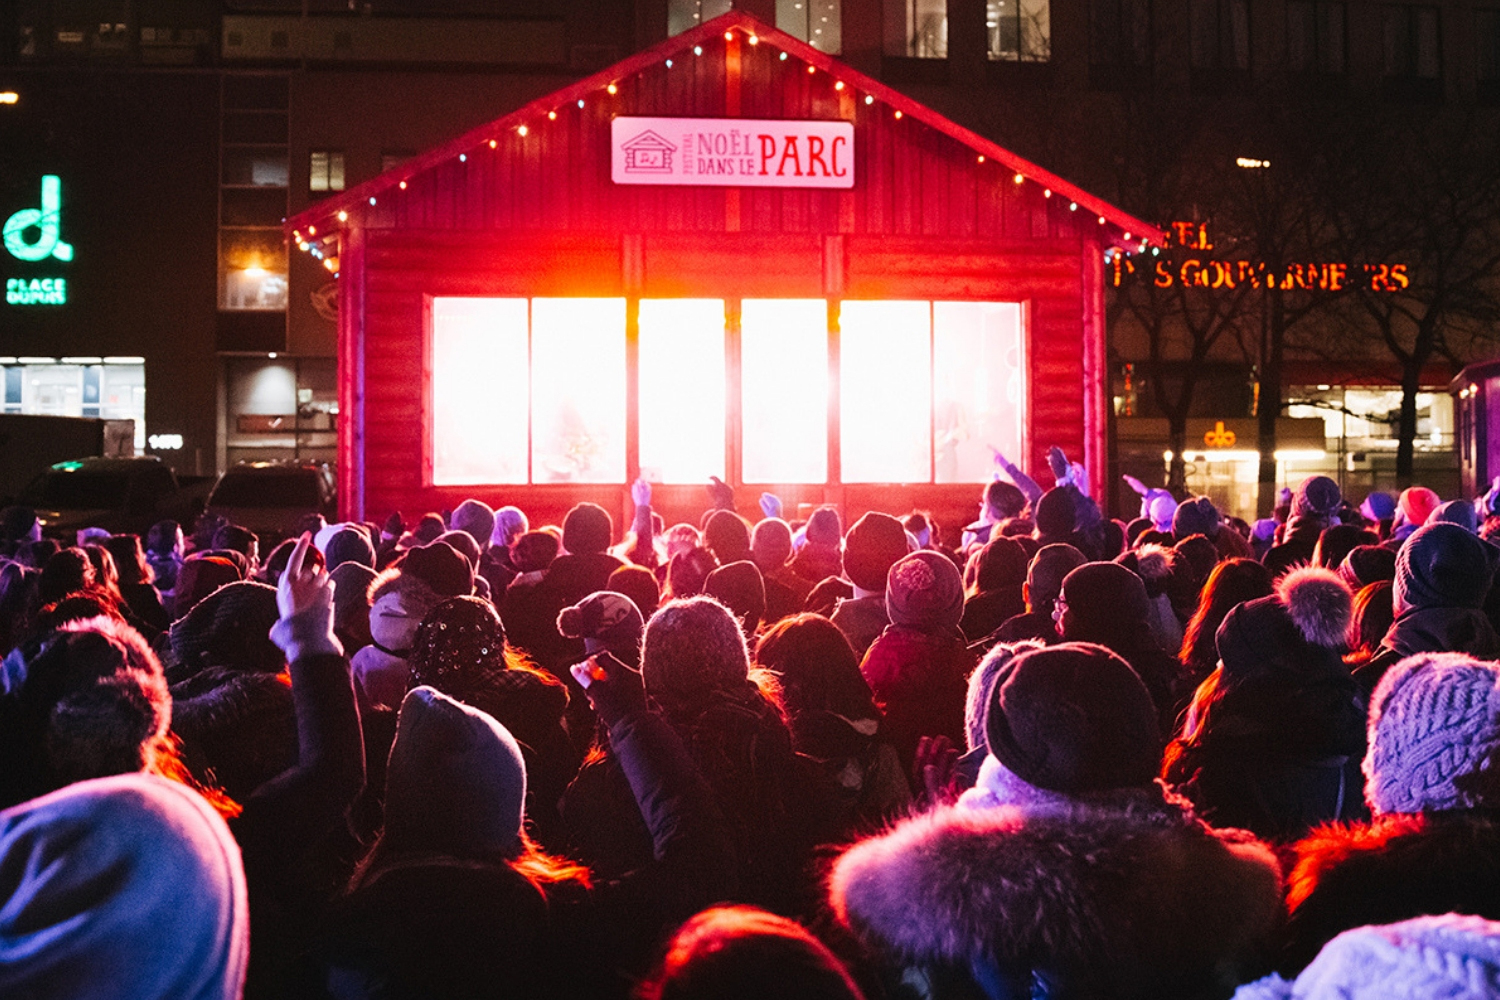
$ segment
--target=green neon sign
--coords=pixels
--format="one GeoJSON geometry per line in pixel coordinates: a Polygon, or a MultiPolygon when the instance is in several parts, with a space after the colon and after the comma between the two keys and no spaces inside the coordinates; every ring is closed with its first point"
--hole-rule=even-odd
{"type": "Polygon", "coordinates": [[[9,216],[3,227],[3,242],[8,252],[18,260],[33,262],[54,258],[64,262],[73,260],[73,247],[61,239],[60,214],[62,205],[61,180],[57,175],[44,175],[41,180],[41,208],[25,208],[9,216]],[[33,229],[38,232],[34,240],[28,240],[26,234],[33,229]]]}
{"type": "Polygon", "coordinates": [[[66,305],[67,297],[66,278],[49,278],[36,279],[12,278],[6,280],[6,302],[10,305],[28,306],[43,305],[66,305]]]}

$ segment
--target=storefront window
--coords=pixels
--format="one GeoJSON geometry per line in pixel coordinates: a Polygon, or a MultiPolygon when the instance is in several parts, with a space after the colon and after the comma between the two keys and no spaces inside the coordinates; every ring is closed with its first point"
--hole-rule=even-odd
{"type": "Polygon", "coordinates": [[[139,451],[146,444],[144,363],[141,358],[23,358],[0,358],[4,376],[4,413],[84,417],[134,421],[135,448],[139,451]]]}
{"type": "Polygon", "coordinates": [[[723,300],[641,300],[639,310],[639,448],[640,476],[648,481],[677,484],[704,483],[712,476],[725,476],[725,313],[723,300]]]}
{"type": "Polygon", "coordinates": [[[616,483],[625,481],[625,301],[621,299],[564,298],[532,300],[531,378],[532,382],[532,482],[616,483]]]}
{"type": "Polygon", "coordinates": [[[1024,334],[1019,303],[937,302],[933,306],[933,374],[934,480],[939,483],[982,482],[989,478],[993,465],[992,447],[1013,458],[1021,453],[1022,421],[1025,407],[1024,334]]]}
{"type": "Polygon", "coordinates": [[[840,439],[843,482],[927,483],[932,477],[931,336],[931,304],[925,301],[844,301],[840,313],[840,439]]]}
{"type": "Polygon", "coordinates": [[[528,356],[528,302],[524,299],[485,299],[443,298],[433,300],[432,399],[433,480],[436,485],[521,484],[527,483],[529,392],[525,374],[528,356]]]}
{"type": "Polygon", "coordinates": [[[828,380],[827,375],[827,302],[820,300],[747,300],[742,303],[741,338],[742,438],[743,481],[751,483],[819,483],[827,481],[828,380]]]}

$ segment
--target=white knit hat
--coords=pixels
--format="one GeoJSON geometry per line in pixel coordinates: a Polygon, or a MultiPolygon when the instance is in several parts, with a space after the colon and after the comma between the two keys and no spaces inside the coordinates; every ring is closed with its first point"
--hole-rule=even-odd
{"type": "Polygon", "coordinates": [[[1370,706],[1369,749],[1363,764],[1366,781],[1366,800],[1376,814],[1410,813],[1469,808],[1500,802],[1494,786],[1500,774],[1495,768],[1495,756],[1500,747],[1500,664],[1476,660],[1460,653],[1423,653],[1406,658],[1387,672],[1376,689],[1370,706]]]}
{"type": "Polygon", "coordinates": [[[1315,960],[1291,983],[1274,975],[1239,988],[1233,1000],[1409,1000],[1413,998],[1443,998],[1447,1000],[1493,1000],[1500,997],[1500,924],[1476,916],[1447,915],[1420,917],[1392,925],[1360,927],[1338,935],[1324,947],[1315,960]]]}

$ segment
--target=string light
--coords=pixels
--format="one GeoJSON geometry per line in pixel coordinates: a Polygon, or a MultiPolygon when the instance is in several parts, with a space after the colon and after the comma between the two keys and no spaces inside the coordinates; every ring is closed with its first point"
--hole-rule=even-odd
{"type": "Polygon", "coordinates": [[[407,183],[405,180],[401,180],[398,185],[401,190],[407,190],[407,183]]]}
{"type": "Polygon", "coordinates": [[[670,59],[666,59],[665,64],[666,68],[670,69],[673,65],[673,61],[670,59]]]}
{"type": "Polygon", "coordinates": [[[844,82],[840,80],[835,82],[835,90],[840,91],[844,90],[845,86],[844,82]]]}
{"type": "Polygon", "coordinates": [[[372,195],[369,199],[369,204],[375,207],[377,199],[372,195]]]}
{"type": "Polygon", "coordinates": [[[1019,172],[1014,175],[1013,180],[1015,184],[1019,185],[1023,183],[1025,179],[1023,175],[1019,172]]]}
{"type": "Polygon", "coordinates": [[[788,53],[784,51],[779,54],[779,61],[786,61],[788,57],[788,53]]]}
{"type": "Polygon", "coordinates": [[[461,153],[458,158],[461,163],[467,160],[466,154],[461,153]]]}
{"type": "Polygon", "coordinates": [[[758,45],[758,35],[751,34],[748,38],[749,44],[753,46],[758,45]]]}
{"type": "Polygon", "coordinates": [[[873,95],[866,95],[864,101],[866,105],[871,105],[874,103],[874,99],[873,95]]]}
{"type": "Polygon", "coordinates": [[[695,46],[693,51],[695,56],[701,56],[703,51],[701,46],[695,46]]]}
{"type": "Polygon", "coordinates": [[[348,217],[347,211],[343,210],[340,210],[337,215],[338,220],[341,222],[346,222],[348,217]]]}
{"type": "Polygon", "coordinates": [[[1106,218],[1101,215],[1097,217],[1098,224],[1103,225],[1106,223],[1106,218]]]}
{"type": "Polygon", "coordinates": [[[977,157],[977,162],[981,164],[985,162],[985,158],[982,154],[977,157]]]}
{"type": "Polygon", "coordinates": [[[526,137],[529,131],[527,125],[521,124],[517,129],[517,134],[522,137],[526,137]]]}
{"type": "Polygon", "coordinates": [[[491,149],[495,149],[497,146],[497,140],[492,139],[487,143],[491,149]]]}
{"type": "Polygon", "coordinates": [[[584,108],[585,104],[584,100],[581,97],[577,102],[577,107],[581,109],[584,108]]]}
{"type": "Polygon", "coordinates": [[[317,231],[315,226],[309,226],[309,236],[315,236],[317,231]]]}
{"type": "Polygon", "coordinates": [[[816,73],[816,69],[814,66],[808,65],[807,70],[810,75],[816,73]]]}
{"type": "Polygon", "coordinates": [[[617,94],[618,90],[616,84],[612,82],[607,87],[607,92],[611,95],[617,94]]]}
{"type": "Polygon", "coordinates": [[[1050,199],[1053,193],[1049,187],[1048,189],[1044,189],[1044,198],[1050,199]]]}
{"type": "Polygon", "coordinates": [[[726,41],[730,41],[733,39],[733,35],[732,31],[726,31],[724,36],[726,41]]]}
{"type": "Polygon", "coordinates": [[[894,113],[894,118],[898,120],[903,117],[903,112],[900,110],[896,110],[894,113]]]}
{"type": "Polygon", "coordinates": [[[553,111],[549,111],[548,116],[548,120],[556,120],[557,114],[555,110],[553,111]]]}

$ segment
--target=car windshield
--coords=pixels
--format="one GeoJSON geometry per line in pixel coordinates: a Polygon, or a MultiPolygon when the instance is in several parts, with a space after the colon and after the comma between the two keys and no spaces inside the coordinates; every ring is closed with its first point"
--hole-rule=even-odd
{"type": "Polygon", "coordinates": [[[29,488],[25,500],[32,506],[54,509],[122,509],[125,505],[129,478],[125,473],[82,470],[72,471],[53,471],[46,474],[29,488]]]}
{"type": "Polygon", "coordinates": [[[247,470],[227,472],[215,488],[209,502],[211,506],[253,508],[296,508],[317,509],[320,504],[315,471],[247,470]]]}

